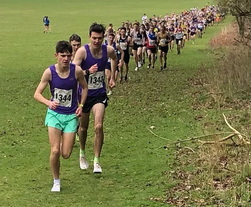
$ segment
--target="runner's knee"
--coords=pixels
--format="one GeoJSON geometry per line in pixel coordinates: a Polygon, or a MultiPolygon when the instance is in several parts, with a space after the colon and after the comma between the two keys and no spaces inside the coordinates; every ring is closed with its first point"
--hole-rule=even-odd
{"type": "Polygon", "coordinates": [[[62,152],[62,156],[64,159],[68,159],[70,157],[71,153],[72,152],[62,152]]]}
{"type": "Polygon", "coordinates": [[[80,125],[79,128],[80,131],[83,132],[87,132],[88,128],[89,127],[83,126],[80,125]]]}
{"type": "Polygon", "coordinates": [[[97,123],[99,124],[96,124],[94,128],[95,128],[95,133],[98,132],[102,131],[103,129],[103,125],[101,123],[97,123]]]}
{"type": "Polygon", "coordinates": [[[51,151],[51,156],[55,157],[59,157],[60,155],[60,149],[56,148],[52,148],[51,151]]]}

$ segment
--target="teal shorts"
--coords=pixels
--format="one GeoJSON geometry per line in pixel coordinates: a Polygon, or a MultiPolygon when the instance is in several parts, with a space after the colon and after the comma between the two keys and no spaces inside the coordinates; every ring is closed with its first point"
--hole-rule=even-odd
{"type": "Polygon", "coordinates": [[[66,133],[76,133],[77,131],[78,126],[79,122],[78,121],[78,117],[74,114],[60,114],[48,108],[45,120],[45,126],[56,128],[66,133]]]}

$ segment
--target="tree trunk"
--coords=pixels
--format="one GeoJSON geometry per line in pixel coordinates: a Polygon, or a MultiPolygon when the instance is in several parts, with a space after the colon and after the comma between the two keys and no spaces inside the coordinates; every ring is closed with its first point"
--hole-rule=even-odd
{"type": "Polygon", "coordinates": [[[245,23],[246,17],[244,16],[236,16],[236,18],[239,28],[239,33],[242,39],[243,37],[244,39],[245,31],[245,23]]]}

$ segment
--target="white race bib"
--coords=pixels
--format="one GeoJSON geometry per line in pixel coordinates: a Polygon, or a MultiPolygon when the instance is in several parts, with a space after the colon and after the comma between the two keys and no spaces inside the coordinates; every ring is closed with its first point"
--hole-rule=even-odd
{"type": "Polygon", "coordinates": [[[121,42],[120,45],[120,46],[122,50],[126,50],[127,48],[127,44],[125,42],[121,42]]]}
{"type": "Polygon", "coordinates": [[[154,46],[155,44],[155,40],[153,40],[149,39],[149,46],[154,46]]]}
{"type": "Polygon", "coordinates": [[[142,39],[140,38],[135,38],[135,41],[134,42],[138,45],[142,45],[143,43],[142,39]]]}
{"type": "Polygon", "coordinates": [[[160,42],[161,45],[165,45],[166,43],[166,39],[161,39],[160,42]]]}
{"type": "Polygon", "coordinates": [[[105,75],[104,71],[99,71],[97,72],[89,75],[88,84],[88,89],[99,89],[103,87],[103,83],[105,79],[105,75]]]}
{"type": "Polygon", "coordinates": [[[55,88],[54,91],[54,99],[52,100],[59,102],[59,105],[65,107],[71,107],[72,105],[72,89],[68,90],[61,89],[55,88]]]}

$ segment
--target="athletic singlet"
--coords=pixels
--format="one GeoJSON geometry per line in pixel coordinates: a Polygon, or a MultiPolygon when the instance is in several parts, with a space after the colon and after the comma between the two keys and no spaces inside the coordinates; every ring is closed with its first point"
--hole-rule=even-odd
{"type": "Polygon", "coordinates": [[[181,31],[177,31],[175,35],[175,38],[178,39],[182,39],[183,37],[183,32],[181,31]]]}
{"type": "Polygon", "coordinates": [[[159,45],[162,47],[164,47],[168,45],[169,34],[165,32],[165,33],[160,32],[158,33],[159,39],[159,45]]]}
{"type": "Polygon", "coordinates": [[[84,70],[89,69],[92,65],[97,64],[98,66],[98,71],[95,73],[88,76],[85,76],[88,84],[88,95],[86,96],[98,96],[102,94],[106,93],[105,78],[105,67],[108,60],[107,53],[107,47],[106,45],[102,45],[102,58],[98,59],[94,58],[92,55],[88,44],[86,44],[84,45],[86,52],[86,59],[82,61],[81,66],[82,69],[84,70]]]}
{"type": "Polygon", "coordinates": [[[129,50],[128,49],[129,46],[128,41],[128,36],[127,36],[123,39],[120,35],[118,42],[118,43],[123,51],[129,50]]]}
{"type": "Polygon", "coordinates": [[[173,34],[174,36],[174,31],[175,31],[174,27],[171,27],[168,29],[172,37],[173,34]]]}
{"type": "Polygon", "coordinates": [[[133,35],[131,36],[133,36],[133,40],[134,44],[139,45],[143,45],[143,35],[139,32],[137,32],[133,31],[133,35]]]}
{"type": "Polygon", "coordinates": [[[191,26],[190,31],[191,29],[191,33],[195,34],[196,32],[196,27],[195,26],[191,26]]]}
{"type": "MultiPolygon", "coordinates": [[[[113,42],[112,47],[113,47],[116,54],[117,55],[121,54],[120,53],[117,49],[116,44],[117,43],[113,42]]],[[[111,62],[111,57],[110,59],[109,57],[107,62],[111,62]]],[[[108,42],[105,42],[106,47],[108,44],[108,42]]]]}
{"type": "Polygon", "coordinates": [[[77,98],[77,90],[78,82],[75,76],[75,65],[70,63],[70,69],[69,76],[66,78],[60,78],[56,71],[55,65],[53,65],[49,67],[51,72],[51,79],[49,82],[50,87],[50,91],[52,96],[51,100],[58,101],[59,105],[54,111],[61,114],[74,114],[76,110],[78,105],[77,98]]]}
{"type": "Polygon", "coordinates": [[[157,38],[154,31],[154,33],[152,33],[148,32],[147,35],[147,48],[155,48],[156,46],[157,38]]]}

